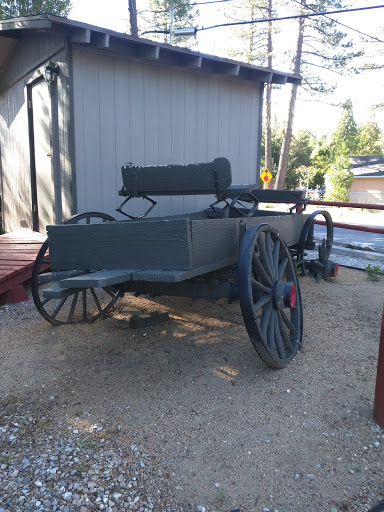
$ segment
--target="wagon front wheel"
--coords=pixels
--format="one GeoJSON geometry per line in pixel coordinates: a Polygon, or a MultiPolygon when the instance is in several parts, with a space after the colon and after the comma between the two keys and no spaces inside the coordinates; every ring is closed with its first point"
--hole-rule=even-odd
{"type": "MultiPolygon", "coordinates": [[[[49,256],[49,240],[45,240],[36,258],[33,269],[31,281],[31,289],[33,300],[37,310],[47,321],[56,326],[66,324],[85,322],[92,322],[108,314],[118,300],[123,294],[118,288],[111,286],[99,288],[62,289],[59,281],[80,273],[76,271],[51,271],[49,256]]],[[[67,224],[82,223],[88,224],[115,221],[114,217],[98,212],[89,212],[82,214],[78,214],[63,222],[67,224]]]]}
{"type": "Polygon", "coordinates": [[[272,368],[284,368],[295,357],[301,345],[303,326],[303,316],[300,290],[295,266],[293,264],[288,247],[276,229],[268,224],[263,224],[253,227],[246,231],[241,243],[238,261],[238,277],[239,297],[242,314],[247,331],[253,345],[261,359],[272,368]]]}
{"type": "Polygon", "coordinates": [[[332,277],[336,277],[338,270],[338,265],[329,259],[331,253],[333,242],[333,223],[331,215],[326,210],[315,210],[307,219],[301,231],[297,247],[297,254],[296,256],[297,266],[303,276],[308,272],[314,276],[319,283],[322,278],[332,277]],[[326,232],[325,237],[318,234],[322,231],[320,225],[316,231],[316,218],[321,216],[325,219],[326,232]],[[306,260],[307,251],[318,251],[318,259],[306,260]]]}

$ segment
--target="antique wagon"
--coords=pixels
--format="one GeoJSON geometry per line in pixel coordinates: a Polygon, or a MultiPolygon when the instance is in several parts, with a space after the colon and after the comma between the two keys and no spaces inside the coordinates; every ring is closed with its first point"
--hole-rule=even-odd
{"type": "Polygon", "coordinates": [[[300,191],[261,190],[255,185],[231,185],[231,168],[227,158],[217,158],[212,163],[140,167],[129,163],[122,167],[123,188],[118,193],[125,197],[118,211],[127,216],[127,220],[119,221],[104,213],[92,212],[76,215],[60,225],[47,226],[47,238],[36,259],[32,279],[32,294],[37,309],[48,321],[55,325],[99,319],[109,313],[124,293],[185,296],[194,298],[239,300],[245,325],[254,347],[265,363],[274,368],[284,367],[295,357],[301,345],[303,330],[303,315],[298,274],[312,273],[318,279],[337,275],[337,266],[329,260],[333,237],[332,219],[328,213],[320,210],[308,215],[304,213],[306,200],[300,191]],[[159,217],[147,216],[157,203],[152,197],[190,194],[214,195],[216,199],[203,211],[189,214],[159,217]],[[149,208],[138,217],[123,210],[134,197],[148,200],[149,208]],[[259,202],[268,202],[293,204],[286,212],[269,212],[257,209],[259,202]],[[318,240],[314,236],[314,221],[319,214],[326,220],[326,236],[318,240]],[[317,250],[319,255],[306,262],[307,250],[317,250]]]}

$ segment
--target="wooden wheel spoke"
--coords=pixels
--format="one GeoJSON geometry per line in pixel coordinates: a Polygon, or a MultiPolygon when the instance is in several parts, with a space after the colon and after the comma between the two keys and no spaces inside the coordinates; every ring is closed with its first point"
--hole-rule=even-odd
{"type": "Polygon", "coordinates": [[[73,297],[70,310],[67,321],[67,323],[71,323],[76,306],[78,298],[79,292],[76,292],[73,297]]]}
{"type": "Polygon", "coordinates": [[[272,281],[264,269],[258,257],[254,251],[253,252],[252,259],[252,263],[255,275],[262,281],[264,285],[268,286],[272,286],[272,281]]]}
{"type": "Polygon", "coordinates": [[[282,309],[280,312],[282,319],[284,323],[287,327],[291,333],[295,333],[297,330],[290,320],[286,314],[282,309]]]}
{"type": "Polygon", "coordinates": [[[250,281],[253,288],[257,288],[260,291],[264,293],[269,294],[271,293],[271,288],[264,285],[255,279],[251,276],[250,281]]]}
{"type": "Polygon", "coordinates": [[[279,269],[279,263],[280,245],[280,241],[278,240],[276,240],[273,249],[272,257],[273,267],[275,272],[275,276],[276,278],[278,277],[279,269]]]}
{"type": "Polygon", "coordinates": [[[258,244],[262,265],[266,273],[271,280],[273,280],[273,274],[272,270],[271,265],[270,266],[271,260],[269,258],[266,246],[267,242],[266,237],[264,240],[263,233],[261,233],[258,239],[258,244]]]}
{"type": "Polygon", "coordinates": [[[273,244],[271,235],[268,231],[266,234],[265,240],[266,244],[266,250],[268,258],[268,262],[270,266],[272,275],[272,279],[276,279],[276,274],[275,272],[273,259],[272,242],[273,244]]]}
{"type": "Polygon", "coordinates": [[[280,332],[284,342],[289,352],[293,350],[293,348],[289,335],[288,335],[284,326],[284,323],[282,319],[281,313],[279,310],[277,313],[279,326],[280,332]]]}
{"type": "Polygon", "coordinates": [[[90,288],[91,293],[98,310],[101,314],[102,310],[102,309],[99,301],[95,291],[94,288],[90,288]]]}
{"type": "Polygon", "coordinates": [[[83,305],[82,303],[83,309],[82,307],[83,315],[83,321],[86,322],[87,320],[87,291],[85,290],[82,291],[82,295],[83,305]]]}
{"type": "Polygon", "coordinates": [[[64,297],[59,303],[57,307],[55,309],[51,315],[51,317],[55,319],[57,315],[60,311],[64,305],[68,297],[64,297]]]}
{"type": "Polygon", "coordinates": [[[284,257],[286,258],[283,258],[278,267],[278,280],[281,280],[285,271],[289,260],[288,257],[284,257]]]}
{"type": "Polygon", "coordinates": [[[271,352],[273,353],[275,349],[275,316],[273,311],[272,309],[272,313],[270,316],[267,331],[267,344],[271,352]]]}
{"type": "MultiPolygon", "coordinates": [[[[279,323],[277,318],[275,318],[274,326],[275,330],[274,335],[275,333],[275,342],[278,353],[280,358],[283,359],[287,356],[286,355],[283,345],[282,337],[280,332],[279,323]]],[[[277,316],[277,312],[275,310],[274,312],[275,316],[277,316]]]]}
{"type": "Polygon", "coordinates": [[[267,332],[267,328],[269,324],[270,317],[273,309],[272,303],[270,301],[270,303],[266,305],[263,309],[262,314],[260,325],[260,329],[263,336],[265,336],[267,332]]]}
{"type": "Polygon", "coordinates": [[[272,299],[271,295],[264,295],[254,303],[254,308],[256,311],[261,308],[262,308],[272,300],[272,299]]]}
{"type": "Polygon", "coordinates": [[[101,288],[112,298],[115,298],[117,294],[118,296],[118,291],[115,292],[117,293],[113,293],[110,288],[105,287],[101,288]]]}

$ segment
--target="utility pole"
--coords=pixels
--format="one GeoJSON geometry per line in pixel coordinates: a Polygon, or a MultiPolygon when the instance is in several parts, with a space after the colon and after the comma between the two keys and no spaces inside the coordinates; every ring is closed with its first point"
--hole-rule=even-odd
{"type": "Polygon", "coordinates": [[[169,43],[172,44],[173,37],[173,33],[174,15],[174,2],[175,1],[171,0],[170,9],[170,30],[169,43]]]}
{"type": "Polygon", "coordinates": [[[129,12],[130,17],[131,35],[138,37],[138,34],[137,17],[136,0],[128,0],[129,12]]]}

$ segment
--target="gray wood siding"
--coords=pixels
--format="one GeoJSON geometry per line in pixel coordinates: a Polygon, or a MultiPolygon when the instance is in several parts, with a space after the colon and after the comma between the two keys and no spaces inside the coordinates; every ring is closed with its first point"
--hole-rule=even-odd
{"type": "MultiPolygon", "coordinates": [[[[219,156],[226,156],[232,164],[233,183],[255,183],[257,174],[260,86],[256,84],[205,75],[185,70],[168,69],[155,63],[138,62],[76,49],[73,56],[75,149],[77,200],[77,211],[100,210],[113,215],[122,198],[116,195],[122,184],[121,166],[128,161],[138,165],[207,162],[219,156]]],[[[153,212],[155,216],[195,211],[205,208],[214,199],[206,196],[192,197],[162,197],[153,212]]],[[[129,213],[141,213],[146,207],[141,198],[128,208],[129,213]]]]}
{"type": "MultiPolygon", "coordinates": [[[[2,193],[4,218],[2,227],[6,231],[13,231],[25,226],[32,228],[31,201],[31,183],[28,130],[28,118],[26,98],[26,83],[36,73],[34,69],[0,93],[0,149],[2,193]]],[[[40,120],[38,110],[34,111],[35,122],[45,122],[46,112],[51,111],[50,134],[52,145],[52,164],[54,169],[55,193],[55,222],[61,222],[62,218],[68,218],[72,213],[72,170],[70,152],[70,123],[68,63],[66,50],[60,50],[54,57],[54,62],[60,66],[60,72],[47,100],[48,104],[43,106],[40,110],[40,120]]],[[[50,43],[44,37],[39,46],[33,44],[25,50],[26,59],[34,47],[35,53],[35,65],[40,54],[40,58],[52,48],[51,43],[58,44],[57,39],[50,43]]],[[[11,68],[3,80],[6,81],[17,77],[17,73],[22,75],[22,69],[20,64],[19,67],[11,68]]],[[[48,61],[44,60],[39,62],[38,68],[43,70],[48,61]]],[[[19,56],[20,60],[25,64],[23,57],[19,56]]],[[[44,225],[40,228],[44,232],[44,225]]],[[[41,204],[41,209],[46,206],[41,204]]]]}
{"type": "Polygon", "coordinates": [[[26,45],[25,40],[18,41],[7,64],[7,70],[0,78],[0,91],[8,87],[40,66],[43,61],[52,58],[58,51],[62,50],[64,46],[65,34],[59,30],[56,32],[31,32],[28,36],[28,42],[26,45]]]}
{"type": "Polygon", "coordinates": [[[3,220],[3,230],[8,231],[18,230],[22,227],[32,227],[31,206],[31,197],[28,130],[28,124],[24,83],[20,81],[0,96],[0,132],[1,172],[3,220]]]}

